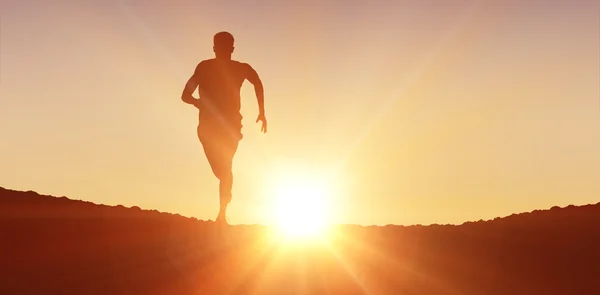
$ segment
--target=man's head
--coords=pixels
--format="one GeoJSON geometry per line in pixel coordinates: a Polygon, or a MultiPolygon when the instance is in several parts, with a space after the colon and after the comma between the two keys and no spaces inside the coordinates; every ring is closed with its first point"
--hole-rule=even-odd
{"type": "Polygon", "coordinates": [[[234,50],[234,37],[228,32],[223,31],[218,33],[214,35],[213,42],[214,43],[213,50],[217,57],[226,57],[230,58],[232,53],[234,50]]]}

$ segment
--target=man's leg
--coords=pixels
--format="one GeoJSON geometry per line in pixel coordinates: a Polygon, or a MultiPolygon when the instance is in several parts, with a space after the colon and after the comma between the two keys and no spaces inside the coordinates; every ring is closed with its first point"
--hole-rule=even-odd
{"type": "Polygon", "coordinates": [[[231,201],[232,197],[233,176],[232,167],[233,159],[237,150],[239,141],[228,137],[222,142],[221,147],[220,160],[218,164],[218,177],[220,181],[219,189],[220,195],[220,207],[219,216],[221,221],[225,221],[227,207],[231,201]]]}
{"type": "Polygon", "coordinates": [[[217,220],[224,221],[226,216],[226,209],[232,198],[232,187],[233,183],[232,164],[233,158],[237,149],[238,141],[226,140],[221,136],[213,135],[209,137],[202,137],[201,142],[203,146],[205,154],[214,174],[220,181],[219,186],[220,208],[217,220]]]}
{"type": "Polygon", "coordinates": [[[223,220],[226,216],[226,210],[228,205],[231,201],[232,197],[233,175],[232,170],[232,162],[235,151],[231,151],[231,147],[227,147],[227,150],[222,150],[221,160],[219,164],[218,173],[217,177],[218,177],[220,181],[219,185],[220,205],[219,215],[223,220]]]}

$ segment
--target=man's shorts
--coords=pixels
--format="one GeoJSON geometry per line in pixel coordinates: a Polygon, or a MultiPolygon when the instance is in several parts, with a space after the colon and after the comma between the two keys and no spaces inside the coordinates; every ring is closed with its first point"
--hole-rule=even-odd
{"type": "Polygon", "coordinates": [[[207,158],[215,175],[220,178],[231,173],[232,160],[237,150],[238,145],[243,136],[241,132],[241,122],[238,124],[227,124],[227,123],[204,120],[199,122],[197,130],[198,137],[203,147],[207,158]]]}

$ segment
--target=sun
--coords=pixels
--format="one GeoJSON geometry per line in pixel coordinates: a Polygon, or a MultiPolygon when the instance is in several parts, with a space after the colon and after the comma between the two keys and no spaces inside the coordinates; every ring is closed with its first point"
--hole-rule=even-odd
{"type": "Polygon", "coordinates": [[[325,183],[316,181],[309,178],[302,178],[296,177],[288,179],[280,179],[276,184],[273,197],[274,201],[273,212],[274,210],[274,224],[281,237],[291,239],[301,239],[321,237],[325,234],[329,224],[329,202],[331,198],[331,192],[329,188],[325,183]]]}

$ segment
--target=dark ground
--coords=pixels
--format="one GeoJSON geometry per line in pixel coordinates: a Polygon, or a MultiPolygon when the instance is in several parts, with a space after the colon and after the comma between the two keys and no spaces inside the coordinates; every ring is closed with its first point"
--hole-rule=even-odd
{"type": "Polygon", "coordinates": [[[260,226],[234,226],[222,229],[211,223],[176,215],[119,206],[114,207],[0,188],[0,294],[371,294],[600,294],[600,204],[542,210],[456,226],[388,226],[382,227],[340,226],[328,246],[319,244],[284,246],[270,242],[267,228],[260,226]]]}

